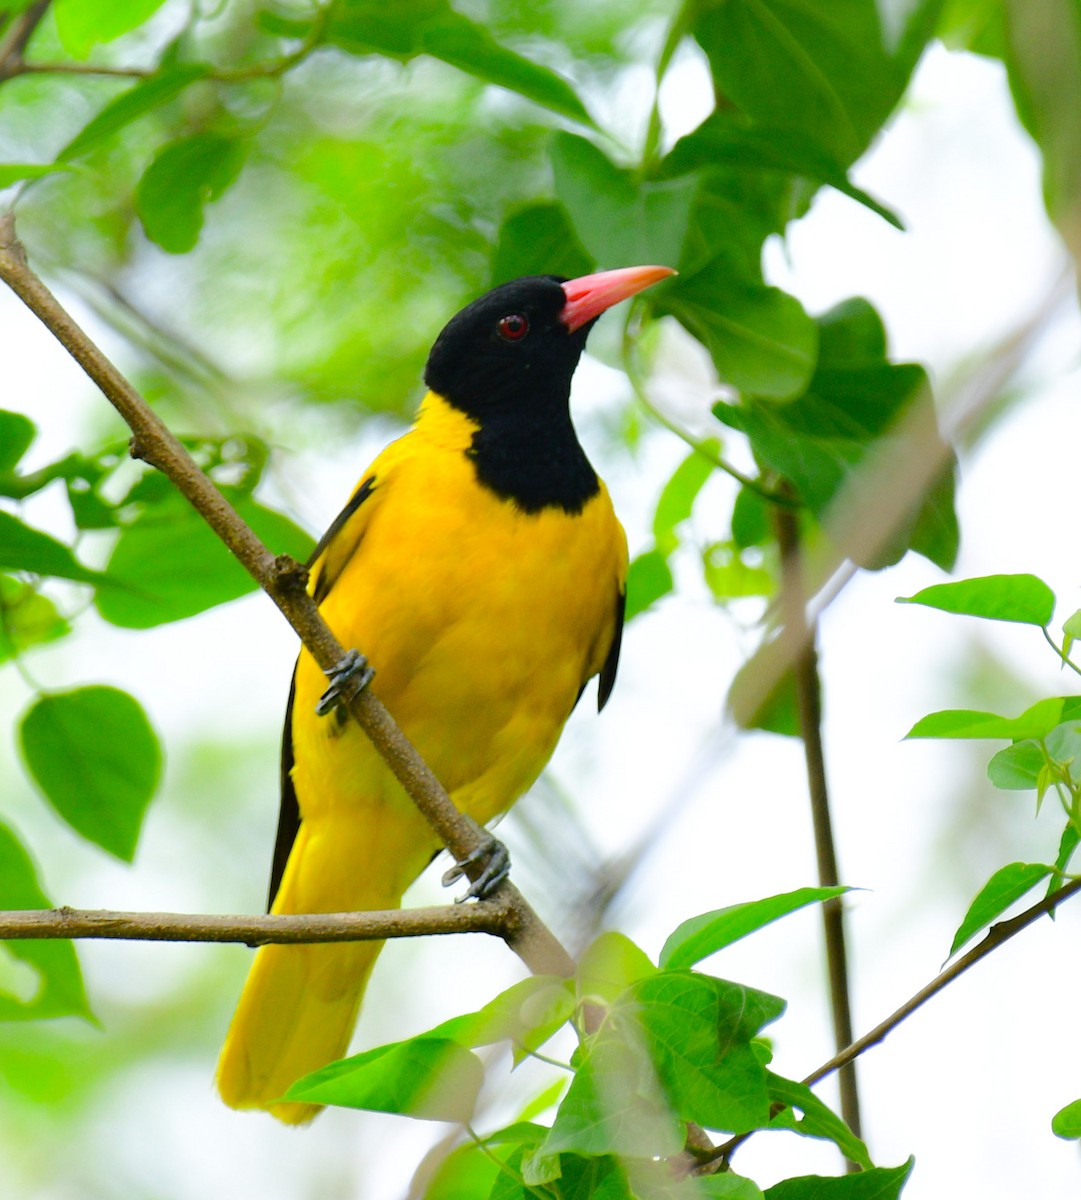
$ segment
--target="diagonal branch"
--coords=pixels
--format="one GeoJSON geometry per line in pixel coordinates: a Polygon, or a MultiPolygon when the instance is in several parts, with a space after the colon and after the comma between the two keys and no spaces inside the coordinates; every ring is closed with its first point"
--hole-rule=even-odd
{"type": "MultiPolygon", "coordinates": [[[[254,579],[274,601],[321,668],[327,672],[342,660],[345,651],[324,621],[306,589],[306,570],[287,556],[273,556],[238,515],[163,422],[65,310],[27,263],[25,252],[16,235],[13,215],[0,216],[0,276],[69,352],[132,429],[131,454],[160,469],[195,508],[254,579]]],[[[462,862],[485,843],[486,834],[459,812],[438,780],[370,689],[363,689],[349,700],[348,710],[376,747],[410,797],[457,861],[462,862]]],[[[534,973],[571,974],[574,962],[513,885],[505,882],[498,895],[515,911],[504,940],[534,973]]],[[[473,879],[481,866],[468,864],[466,872],[473,879]]]]}

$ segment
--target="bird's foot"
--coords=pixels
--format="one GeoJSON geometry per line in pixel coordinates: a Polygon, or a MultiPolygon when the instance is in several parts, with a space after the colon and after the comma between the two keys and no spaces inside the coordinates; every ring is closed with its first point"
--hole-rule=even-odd
{"type": "Polygon", "coordinates": [[[334,667],[325,672],[331,684],[322,695],[316,705],[315,711],[318,716],[326,716],[351,701],[353,697],[367,686],[374,677],[375,673],[368,663],[367,659],[355,649],[350,649],[334,667]]]}
{"type": "Polygon", "coordinates": [[[455,903],[461,903],[471,899],[486,900],[508,876],[510,869],[510,857],[506,846],[487,831],[477,826],[484,839],[475,849],[445,872],[442,878],[443,886],[450,886],[468,874],[468,868],[481,864],[480,872],[463,895],[455,898],[455,903]]]}

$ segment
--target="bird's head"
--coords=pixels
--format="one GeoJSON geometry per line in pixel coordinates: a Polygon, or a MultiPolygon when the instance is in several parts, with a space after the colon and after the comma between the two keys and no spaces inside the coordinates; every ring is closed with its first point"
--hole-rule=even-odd
{"type": "Polygon", "coordinates": [[[500,409],[528,405],[546,409],[552,404],[566,404],[573,375],[593,323],[608,308],[675,273],[670,267],[641,266],[602,272],[567,281],[556,276],[534,276],[517,279],[493,289],[456,314],[441,332],[430,353],[425,373],[426,385],[456,408],[479,421],[500,409]]]}

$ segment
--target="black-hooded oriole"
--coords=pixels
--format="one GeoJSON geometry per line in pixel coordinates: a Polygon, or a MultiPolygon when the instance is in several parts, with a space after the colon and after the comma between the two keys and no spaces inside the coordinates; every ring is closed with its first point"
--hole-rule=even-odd
{"type": "MultiPolygon", "coordinates": [[[[673,273],[666,267],[635,267],[566,280],[551,276],[526,277],[497,287],[458,313],[438,336],[425,368],[426,393],[412,429],[380,453],[318,547],[311,566],[312,593],[342,645],[361,647],[375,671],[373,687],[460,808],[483,824],[508,808],[537,779],[588,680],[599,675],[598,706],[603,707],[614,685],[622,627],[627,557],[626,538],[606,491],[578,441],[569,414],[570,385],[590,328],[602,311],[673,273]]],[[[343,713],[315,714],[327,680],[307,651],[301,651],[295,671],[284,731],[281,815],[271,883],[272,912],[293,913],[391,909],[440,847],[435,836],[358,726],[343,713]]],[[[236,1108],[265,1108],[289,1124],[309,1120],[317,1106],[277,1102],[295,1080],[344,1054],[380,942],[264,947],[257,952],[220,1059],[217,1079],[223,1100],[236,1108]]]]}

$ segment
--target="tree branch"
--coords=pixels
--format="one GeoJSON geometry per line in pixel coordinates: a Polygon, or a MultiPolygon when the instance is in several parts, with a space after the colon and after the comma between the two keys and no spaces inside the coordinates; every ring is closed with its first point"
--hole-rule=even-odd
{"type": "Polygon", "coordinates": [[[186,942],[242,943],[253,947],[266,944],[299,944],[371,940],[473,932],[505,936],[514,919],[514,908],[500,898],[467,905],[451,905],[412,909],[324,914],[236,916],[232,915],[123,912],[104,910],[78,910],[66,907],[49,910],[20,910],[0,912],[0,940],[102,939],[186,942]]]}
{"type": "MultiPolygon", "coordinates": [[[[329,672],[345,655],[306,589],[307,571],[288,556],[274,557],[242,520],[167,427],[71,317],[27,263],[25,252],[16,235],[13,214],[0,216],[0,276],[61,343],[112,404],[133,432],[131,453],[161,470],[188,500],[281,611],[321,668],[329,672]]],[[[374,693],[367,687],[348,700],[349,710],[441,840],[460,863],[485,843],[486,834],[457,810],[450,797],[374,693]]],[[[514,910],[514,919],[508,926],[504,940],[535,974],[571,974],[574,962],[513,885],[506,882],[498,896],[514,910]]],[[[480,871],[480,863],[466,867],[470,879],[480,871]]]]}
{"type": "Polygon", "coordinates": [[[23,53],[29,41],[48,9],[51,0],[38,0],[20,14],[14,17],[9,27],[0,39],[0,82],[20,73],[24,69],[23,53]]]}

